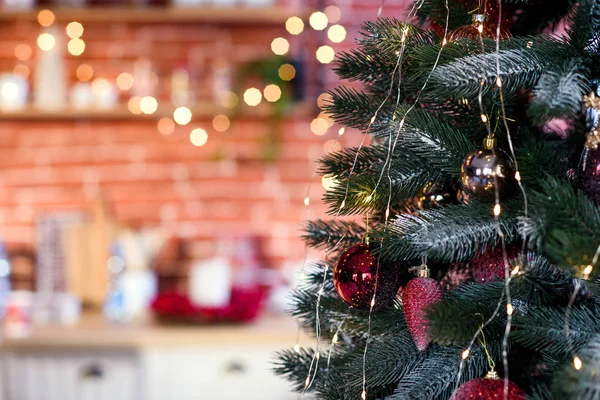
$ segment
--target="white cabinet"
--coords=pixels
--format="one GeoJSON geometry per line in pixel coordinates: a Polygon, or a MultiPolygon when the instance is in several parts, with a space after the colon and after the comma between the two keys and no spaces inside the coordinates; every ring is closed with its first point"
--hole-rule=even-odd
{"type": "Polygon", "coordinates": [[[16,351],[4,353],[2,357],[1,365],[4,400],[113,400],[117,399],[130,400],[141,400],[141,371],[138,358],[133,352],[113,352],[83,351],[60,353],[45,351],[16,351]]]}
{"type": "Polygon", "coordinates": [[[266,399],[289,400],[296,399],[297,395],[290,392],[288,382],[274,375],[271,369],[274,358],[275,347],[241,345],[222,348],[216,347],[208,347],[169,349],[151,349],[143,353],[143,363],[147,380],[145,400],[196,400],[200,399],[221,400],[262,400],[266,399]]]}
{"type": "Polygon", "coordinates": [[[298,397],[290,392],[288,382],[272,374],[273,353],[278,347],[265,345],[253,346],[248,344],[229,346],[163,346],[121,351],[112,350],[107,352],[91,348],[65,351],[31,350],[11,350],[2,354],[0,362],[2,393],[0,400],[248,400],[262,400],[267,399],[292,400],[298,397]]]}

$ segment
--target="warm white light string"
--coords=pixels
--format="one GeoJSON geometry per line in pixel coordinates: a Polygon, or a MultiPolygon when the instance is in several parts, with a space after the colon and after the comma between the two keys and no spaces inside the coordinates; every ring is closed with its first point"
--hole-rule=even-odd
{"type": "MultiPolygon", "coordinates": [[[[388,152],[377,183],[369,198],[373,197],[380,183],[387,166],[387,174],[389,182],[389,195],[385,214],[384,227],[388,227],[392,194],[391,187],[392,189],[391,170],[392,162],[391,157],[394,151],[407,115],[416,107],[422,93],[426,88],[429,81],[439,62],[443,49],[447,42],[447,36],[448,32],[450,11],[449,10],[448,0],[445,1],[446,13],[445,29],[442,43],[439,50],[434,64],[423,85],[419,91],[414,102],[404,115],[396,132],[395,138],[392,146],[391,135],[388,145],[388,152]]],[[[368,320],[368,327],[365,346],[363,353],[362,380],[362,386],[361,399],[366,400],[367,395],[366,388],[366,358],[371,337],[371,329],[372,315],[377,293],[380,262],[378,257],[375,278],[374,293],[370,304],[368,320]]],[[[407,18],[412,18],[423,2],[418,5],[415,3],[407,18]]],[[[402,37],[402,46],[400,56],[404,53],[405,43],[407,33],[405,30],[402,37]]],[[[398,95],[397,103],[398,105],[400,97],[398,95]]],[[[381,243],[381,248],[383,248],[383,239],[381,243]]],[[[376,117],[370,122],[373,123],[376,117]]]]}
{"type": "Polygon", "coordinates": [[[572,308],[581,288],[581,279],[587,280],[592,272],[598,261],[600,257],[600,245],[599,245],[591,262],[591,263],[584,268],[581,278],[576,280],[575,288],[570,298],[569,302],[565,311],[565,334],[567,338],[568,346],[569,350],[572,354],[573,358],[573,363],[576,370],[580,370],[583,365],[581,360],[573,351],[573,345],[571,336],[570,323],[570,319],[572,308]]]}
{"type": "MultiPolygon", "coordinates": [[[[506,311],[507,321],[502,342],[502,357],[504,372],[503,399],[508,400],[509,377],[508,356],[508,341],[512,324],[512,317],[514,310],[510,290],[510,284],[512,277],[518,273],[518,267],[511,271],[507,253],[505,238],[499,219],[501,213],[500,196],[497,177],[494,174],[495,202],[493,212],[498,234],[500,238],[505,274],[505,281],[504,290],[491,317],[479,328],[469,343],[467,349],[463,352],[456,383],[455,391],[460,384],[465,360],[469,357],[472,347],[480,334],[483,334],[483,329],[493,321],[499,312],[506,297],[506,311]]],[[[521,181],[521,177],[508,124],[506,117],[505,104],[502,89],[502,81],[500,75],[500,44],[502,13],[502,0],[498,0],[498,21],[496,29],[495,47],[496,53],[496,84],[499,94],[502,115],[501,115],[505,128],[509,145],[515,168],[515,178],[524,198],[524,216],[528,217],[528,203],[527,196],[521,181]]],[[[489,118],[483,113],[482,92],[485,81],[482,77],[478,96],[481,118],[485,125],[488,132],[488,137],[492,137],[489,118]]],[[[521,261],[525,263],[526,232],[523,231],[521,255],[521,261]]],[[[483,52],[483,41],[480,30],[480,40],[483,52]]],[[[495,157],[495,148],[491,149],[495,157]]]]}

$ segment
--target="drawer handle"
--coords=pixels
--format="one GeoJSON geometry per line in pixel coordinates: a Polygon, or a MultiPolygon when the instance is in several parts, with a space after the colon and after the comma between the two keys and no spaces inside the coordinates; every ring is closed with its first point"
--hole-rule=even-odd
{"type": "Polygon", "coordinates": [[[234,375],[241,374],[245,373],[247,369],[245,365],[242,362],[238,361],[230,361],[225,367],[225,373],[229,375],[234,375]]]}
{"type": "Polygon", "coordinates": [[[99,380],[104,378],[104,369],[100,365],[96,364],[91,364],[86,366],[81,369],[80,376],[80,380],[99,380]]]}

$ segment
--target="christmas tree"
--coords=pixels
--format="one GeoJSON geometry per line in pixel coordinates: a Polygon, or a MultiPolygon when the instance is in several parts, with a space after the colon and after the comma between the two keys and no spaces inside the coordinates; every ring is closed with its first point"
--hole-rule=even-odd
{"type": "Polygon", "coordinates": [[[353,84],[333,90],[325,110],[339,125],[359,131],[366,138],[360,146],[329,154],[320,161],[319,173],[334,177],[336,184],[324,195],[331,218],[307,222],[304,237],[309,245],[325,252],[325,260],[307,267],[304,284],[294,292],[292,314],[316,339],[316,346],[279,352],[275,371],[290,380],[299,394],[324,399],[600,399],[600,201],[600,135],[597,128],[600,103],[600,2],[555,0],[417,0],[405,20],[381,19],[364,23],[356,49],[337,55],[336,73],[353,84]]]}

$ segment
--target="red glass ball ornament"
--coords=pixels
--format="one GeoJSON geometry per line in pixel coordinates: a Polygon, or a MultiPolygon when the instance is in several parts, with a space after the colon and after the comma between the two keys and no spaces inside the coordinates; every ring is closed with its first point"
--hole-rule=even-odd
{"type": "MultiPolygon", "coordinates": [[[[500,379],[478,378],[479,379],[474,379],[462,384],[452,396],[451,400],[504,400],[504,380],[500,379]]],[[[509,382],[508,389],[508,400],[521,400],[525,399],[525,393],[522,389],[512,382],[509,382]]]]}
{"type": "Polygon", "coordinates": [[[581,190],[596,206],[600,206],[600,146],[596,149],[587,147],[585,148],[578,174],[579,179],[578,184],[581,190]]]}
{"type": "Polygon", "coordinates": [[[369,310],[375,293],[375,301],[373,310],[377,310],[389,304],[395,297],[400,286],[400,271],[397,265],[380,262],[373,253],[373,247],[366,244],[359,244],[350,248],[342,254],[335,265],[333,273],[333,280],[336,291],[342,300],[356,309],[369,310]]]}

